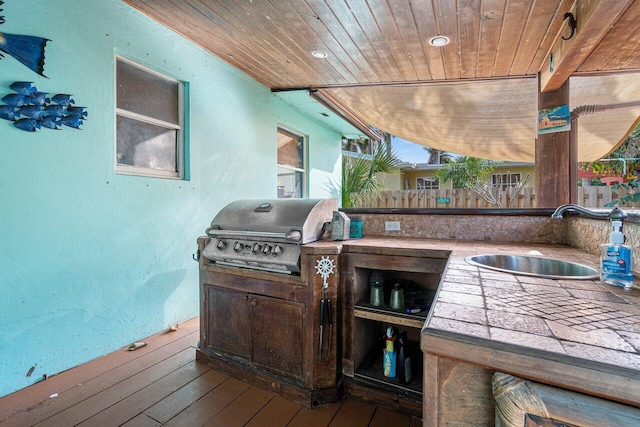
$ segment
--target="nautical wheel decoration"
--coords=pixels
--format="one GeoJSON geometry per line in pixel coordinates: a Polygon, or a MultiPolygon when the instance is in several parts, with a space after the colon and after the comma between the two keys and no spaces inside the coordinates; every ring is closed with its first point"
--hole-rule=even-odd
{"type": "Polygon", "coordinates": [[[323,256],[321,259],[317,260],[315,268],[318,274],[322,277],[323,281],[323,287],[328,287],[327,278],[334,272],[335,268],[334,262],[328,257],[323,256]]]}

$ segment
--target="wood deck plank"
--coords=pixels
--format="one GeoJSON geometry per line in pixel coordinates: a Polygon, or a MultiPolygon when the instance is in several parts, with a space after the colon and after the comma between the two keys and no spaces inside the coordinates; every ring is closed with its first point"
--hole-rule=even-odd
{"type": "Polygon", "coordinates": [[[130,396],[141,389],[146,385],[157,380],[187,364],[193,359],[193,348],[188,348],[183,350],[179,353],[156,364],[97,393],[35,425],[38,426],[46,427],[55,426],[59,426],[64,427],[76,425],[116,403],[130,396]]]}
{"type": "Polygon", "coordinates": [[[222,426],[229,427],[242,427],[262,409],[275,397],[275,393],[252,386],[249,389],[235,400],[222,411],[202,426],[205,427],[218,427],[222,426]]]}
{"type": "Polygon", "coordinates": [[[124,427],[157,427],[162,426],[162,423],[155,420],[150,417],[144,413],[143,413],[130,420],[126,423],[121,426],[124,427]]]}
{"type": "Polygon", "coordinates": [[[113,424],[120,425],[130,420],[156,403],[160,399],[166,397],[194,380],[203,374],[209,371],[208,367],[198,363],[194,359],[187,364],[179,368],[145,387],[126,398],[119,401],[106,409],[91,417],[78,425],[88,427],[92,426],[113,424]]]}
{"type": "Polygon", "coordinates": [[[230,377],[226,374],[213,370],[209,370],[205,374],[168,396],[164,398],[149,408],[144,412],[147,416],[162,423],[167,422],[189,406],[218,386],[230,377]]]}
{"type": "Polygon", "coordinates": [[[251,387],[249,384],[234,378],[229,378],[210,392],[181,412],[175,417],[168,421],[164,426],[173,427],[200,427],[216,415],[247,390],[251,387]]]}
{"type": "Polygon", "coordinates": [[[343,401],[311,409],[305,408],[271,392],[260,389],[195,361],[195,345],[198,340],[199,320],[195,318],[181,325],[178,331],[169,333],[165,331],[143,340],[149,344],[131,353],[124,348],[0,399],[0,427],[20,427],[37,425],[49,427],[75,425],[83,422],[87,425],[105,427],[115,426],[140,427],[176,426],[182,427],[210,425],[220,426],[275,427],[379,426],[386,425],[418,427],[423,424],[419,418],[402,415],[348,398],[343,401]],[[50,398],[53,393],[58,393],[58,397],[50,398]]]}
{"type": "Polygon", "coordinates": [[[280,396],[275,396],[263,409],[246,424],[246,427],[286,427],[289,423],[302,408],[303,407],[280,396]]]}
{"type": "MultiPolygon", "coordinates": [[[[3,397],[0,407],[0,421],[8,418],[17,413],[34,407],[42,402],[47,401],[51,395],[57,393],[61,395],[65,392],[87,382],[91,379],[117,368],[123,364],[123,352],[119,350],[78,366],[59,374],[50,376],[45,380],[32,385],[24,389],[3,397]]],[[[178,331],[172,332],[162,331],[142,341],[149,342],[147,346],[127,354],[129,361],[133,361],[165,346],[174,344],[177,339],[190,336],[193,345],[198,341],[199,318],[196,317],[178,325],[178,331]]]]}
{"type": "Polygon", "coordinates": [[[327,427],[342,405],[342,402],[335,403],[329,404],[314,408],[315,409],[302,408],[291,421],[288,427],[327,427]]]}
{"type": "Polygon", "coordinates": [[[410,416],[394,412],[385,408],[378,407],[375,411],[373,418],[370,423],[368,427],[385,427],[389,426],[400,427],[410,427],[412,421],[410,416]]]}
{"type": "MultiPolygon", "coordinates": [[[[44,400],[2,421],[2,427],[22,427],[26,423],[34,425],[108,388],[142,371],[150,366],[154,365],[186,349],[195,352],[193,348],[188,346],[197,341],[198,331],[192,332],[158,348],[150,344],[133,352],[123,349],[114,352],[120,359],[121,365],[105,372],[100,372],[97,376],[82,383],[76,383],[74,387],[57,394],[56,398],[50,398],[48,394],[44,400]],[[131,354],[139,352],[143,355],[136,356],[131,354]]],[[[101,359],[89,363],[98,366],[101,359]]],[[[30,390],[25,390],[25,394],[29,394],[30,390]]],[[[71,371],[67,372],[72,375],[71,371]]]]}
{"type": "Polygon", "coordinates": [[[329,425],[331,427],[367,427],[371,421],[375,411],[376,407],[370,404],[347,398],[329,425]]]}

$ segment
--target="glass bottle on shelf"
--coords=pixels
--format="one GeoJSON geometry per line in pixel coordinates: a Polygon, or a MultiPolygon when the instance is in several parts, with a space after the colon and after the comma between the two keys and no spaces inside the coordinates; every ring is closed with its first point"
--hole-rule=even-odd
{"type": "Polygon", "coordinates": [[[390,303],[390,308],[393,310],[403,312],[405,311],[405,307],[404,294],[403,289],[401,288],[399,283],[395,283],[391,292],[390,303]]]}
{"type": "Polygon", "coordinates": [[[384,306],[384,294],[383,289],[384,281],[382,275],[379,271],[375,270],[371,274],[369,281],[370,287],[370,305],[377,307],[384,306]]]}

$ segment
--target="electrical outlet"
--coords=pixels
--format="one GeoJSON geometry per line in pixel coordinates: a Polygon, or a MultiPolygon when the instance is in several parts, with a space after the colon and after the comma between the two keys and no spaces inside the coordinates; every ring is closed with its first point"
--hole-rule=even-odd
{"type": "Polygon", "coordinates": [[[385,231],[400,231],[400,222],[398,221],[385,221],[385,231]]]}

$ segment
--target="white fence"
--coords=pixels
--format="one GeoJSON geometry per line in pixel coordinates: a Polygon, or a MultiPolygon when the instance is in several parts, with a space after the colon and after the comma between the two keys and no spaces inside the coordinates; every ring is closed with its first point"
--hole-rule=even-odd
{"type": "MultiPolygon", "coordinates": [[[[494,208],[498,206],[487,202],[474,192],[470,190],[452,189],[441,190],[406,190],[386,191],[374,200],[358,203],[355,207],[396,208],[494,208]]],[[[614,190],[607,186],[592,186],[590,187],[578,187],[578,196],[577,205],[594,208],[601,207],[628,194],[626,189],[614,190]]],[[[511,201],[511,195],[504,191],[500,191],[499,198],[502,208],[536,208],[535,188],[527,187],[522,190],[515,200],[511,201]]]]}

